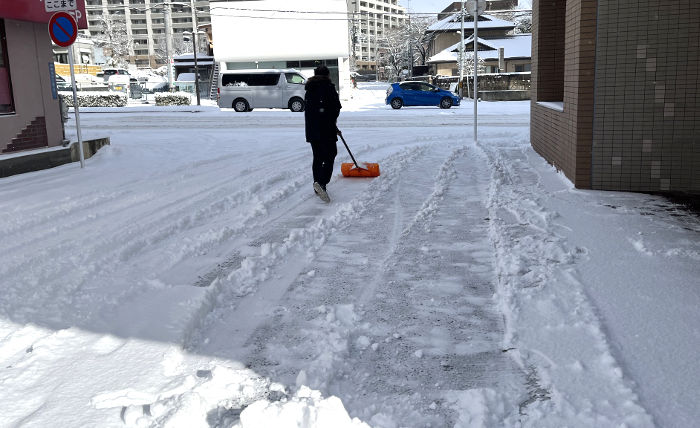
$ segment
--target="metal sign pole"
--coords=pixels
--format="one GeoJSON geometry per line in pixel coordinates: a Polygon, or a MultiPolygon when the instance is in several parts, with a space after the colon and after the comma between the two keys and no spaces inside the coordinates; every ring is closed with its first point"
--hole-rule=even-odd
{"type": "Polygon", "coordinates": [[[477,47],[478,33],[478,18],[479,14],[475,12],[474,17],[474,93],[474,139],[475,145],[477,142],[477,133],[478,121],[477,117],[478,103],[478,85],[477,81],[478,69],[478,51],[477,47]]]}
{"type": "Polygon", "coordinates": [[[464,16],[465,10],[464,5],[464,1],[461,2],[460,23],[461,21],[460,30],[460,39],[459,62],[459,93],[461,99],[463,97],[464,77],[463,69],[464,67],[464,16]]]}
{"type": "Polygon", "coordinates": [[[477,117],[478,111],[478,58],[478,18],[486,10],[486,0],[469,0],[467,3],[468,12],[473,16],[474,22],[474,31],[473,35],[474,51],[474,73],[473,77],[474,81],[473,97],[474,101],[474,142],[477,143],[478,127],[478,121],[477,117]]]}
{"type": "Polygon", "coordinates": [[[79,154],[80,158],[81,168],[84,168],[85,164],[80,122],[79,109],[79,105],[78,101],[76,84],[75,80],[74,65],[73,50],[72,46],[68,46],[68,55],[71,79],[72,80],[73,102],[76,122],[76,126],[79,150],[79,154]]]}

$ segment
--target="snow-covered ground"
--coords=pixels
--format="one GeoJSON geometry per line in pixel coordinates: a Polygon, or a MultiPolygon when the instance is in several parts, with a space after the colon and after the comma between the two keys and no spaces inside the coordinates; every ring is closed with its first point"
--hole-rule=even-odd
{"type": "MultiPolygon", "coordinates": [[[[658,196],[576,190],[529,146],[529,103],[480,103],[479,144],[472,142],[472,105],[468,102],[458,109],[406,108],[395,112],[383,104],[384,86],[365,83],[344,105],[339,124],[359,161],[379,162],[383,176],[375,179],[347,179],[336,173],[328,187],[332,202],[325,205],[311,191],[311,148],[304,141],[303,114],[259,109],[243,114],[210,106],[169,108],[147,106],[82,112],[84,138],[110,136],[112,144],[87,161],[85,170],[74,164],[0,180],[0,426],[337,427],[694,427],[700,418],[700,366],[696,363],[700,344],[700,219],[658,196]]],[[[340,143],[337,169],[349,158],[340,143]]]]}

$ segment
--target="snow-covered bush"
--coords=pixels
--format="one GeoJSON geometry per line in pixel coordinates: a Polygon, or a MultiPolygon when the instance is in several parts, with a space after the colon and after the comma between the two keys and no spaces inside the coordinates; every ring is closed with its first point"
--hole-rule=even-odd
{"type": "Polygon", "coordinates": [[[190,105],[190,94],[181,92],[177,93],[157,93],[155,96],[156,104],[157,106],[180,105],[190,105]]]}
{"type": "MultiPolygon", "coordinates": [[[[123,107],[127,105],[127,98],[125,93],[107,92],[80,92],[77,94],[78,98],[79,107],[123,107]]],[[[69,107],[73,107],[73,94],[69,92],[60,92],[59,95],[64,103],[69,107]]]]}

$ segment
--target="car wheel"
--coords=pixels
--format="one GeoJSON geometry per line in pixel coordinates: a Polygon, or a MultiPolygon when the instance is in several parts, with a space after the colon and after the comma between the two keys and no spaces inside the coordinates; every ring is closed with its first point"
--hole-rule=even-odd
{"type": "Polygon", "coordinates": [[[248,102],[244,99],[240,98],[235,100],[234,101],[232,106],[236,112],[245,112],[249,111],[250,108],[248,102]]]}
{"type": "Polygon", "coordinates": [[[400,109],[403,105],[403,103],[401,99],[399,98],[393,98],[390,103],[392,108],[395,109],[400,109]]]}
{"type": "Polygon", "coordinates": [[[293,112],[300,112],[304,111],[305,107],[304,101],[300,98],[292,98],[289,103],[289,109],[293,112]]]}
{"type": "Polygon", "coordinates": [[[441,99],[440,104],[440,108],[444,109],[448,109],[452,107],[453,103],[451,99],[447,97],[445,97],[441,99]]]}

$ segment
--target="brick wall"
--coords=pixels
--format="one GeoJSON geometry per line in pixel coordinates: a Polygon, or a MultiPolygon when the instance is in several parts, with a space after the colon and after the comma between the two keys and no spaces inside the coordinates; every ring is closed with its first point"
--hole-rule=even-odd
{"type": "Polygon", "coordinates": [[[700,3],[696,0],[677,0],[662,2],[647,0],[620,0],[613,2],[600,2],[599,8],[595,100],[595,116],[593,142],[593,189],[638,191],[675,191],[700,194],[700,70],[700,3]]]}
{"type": "Polygon", "coordinates": [[[537,152],[563,172],[578,188],[591,188],[591,155],[595,50],[595,30],[596,0],[533,0],[532,90],[531,121],[531,144],[537,152]],[[560,102],[559,108],[552,108],[548,102],[560,102]]]}
{"type": "Polygon", "coordinates": [[[9,145],[1,151],[3,153],[14,152],[18,151],[38,148],[48,146],[48,141],[45,117],[37,117],[14,138],[13,137],[9,145]]]}

